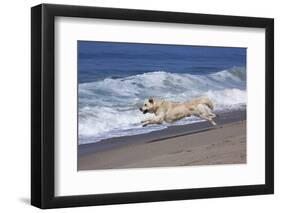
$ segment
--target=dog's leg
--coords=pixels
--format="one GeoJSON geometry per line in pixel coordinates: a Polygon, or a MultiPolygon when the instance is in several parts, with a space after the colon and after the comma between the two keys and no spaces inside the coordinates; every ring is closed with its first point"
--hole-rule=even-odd
{"type": "Polygon", "coordinates": [[[143,127],[148,126],[146,125],[150,124],[150,120],[148,119],[146,120],[141,121],[143,127]]]}
{"type": "Polygon", "coordinates": [[[212,112],[211,108],[207,105],[204,106],[206,106],[205,109],[205,113],[202,113],[208,115],[206,116],[212,119],[216,117],[216,115],[212,112]]]}
{"type": "Polygon", "coordinates": [[[152,119],[145,119],[147,120],[142,120],[141,123],[146,123],[150,121],[152,119]]]}
{"type": "Polygon", "coordinates": [[[142,121],[143,125],[143,127],[144,127],[150,124],[162,124],[162,123],[164,120],[162,116],[160,117],[161,116],[157,117],[153,118],[155,119],[150,119],[142,121]]]}
{"type": "Polygon", "coordinates": [[[210,117],[207,116],[203,114],[200,114],[199,117],[203,119],[208,120],[211,124],[215,126],[216,124],[214,120],[210,117]]]}
{"type": "Polygon", "coordinates": [[[216,125],[217,124],[213,121],[213,117],[214,118],[217,116],[213,113],[212,112],[208,105],[203,104],[199,104],[198,107],[199,113],[199,117],[203,118],[204,119],[209,121],[212,125],[216,125]]]}
{"type": "Polygon", "coordinates": [[[210,112],[208,116],[212,118],[212,119],[216,117],[216,115],[214,113],[210,112]]]}

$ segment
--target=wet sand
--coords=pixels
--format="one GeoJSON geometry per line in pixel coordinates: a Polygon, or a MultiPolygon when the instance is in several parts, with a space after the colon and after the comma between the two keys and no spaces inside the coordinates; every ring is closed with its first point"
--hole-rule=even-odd
{"type": "Polygon", "coordinates": [[[167,167],[180,166],[206,165],[227,164],[237,164],[246,163],[246,111],[237,111],[220,114],[216,121],[218,125],[214,127],[207,122],[203,122],[179,126],[172,126],[166,129],[141,135],[120,137],[108,139],[97,143],[87,144],[78,146],[78,170],[110,169],[127,168],[167,167]]]}

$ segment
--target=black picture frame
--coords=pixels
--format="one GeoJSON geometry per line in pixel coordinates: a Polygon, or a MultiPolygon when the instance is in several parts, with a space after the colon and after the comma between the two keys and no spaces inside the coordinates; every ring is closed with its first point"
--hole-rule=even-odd
{"type": "Polygon", "coordinates": [[[70,207],[114,204],[148,202],[190,199],[207,198],[269,194],[274,193],[274,20],[270,18],[264,18],[233,16],[200,14],[156,11],[123,9],[119,9],[96,7],[55,5],[51,4],[42,4],[31,8],[31,204],[42,209],[51,208],[70,207]],[[265,63],[266,79],[265,77],[266,89],[266,99],[265,158],[265,184],[257,185],[235,186],[216,187],[212,188],[184,189],[156,191],[102,194],[63,196],[56,197],[54,194],[55,184],[54,156],[55,110],[54,59],[54,21],[57,16],[109,19],[153,22],[230,26],[257,28],[264,28],[266,33],[265,63]]]}

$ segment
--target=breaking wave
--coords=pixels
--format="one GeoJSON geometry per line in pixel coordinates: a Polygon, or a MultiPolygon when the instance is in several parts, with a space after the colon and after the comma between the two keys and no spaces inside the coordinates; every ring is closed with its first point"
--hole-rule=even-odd
{"type": "MultiPolygon", "coordinates": [[[[246,69],[235,67],[230,69],[206,75],[199,75],[172,73],[161,71],[152,72],[121,78],[107,78],[101,81],[79,84],[79,144],[97,142],[104,139],[121,136],[141,134],[166,128],[168,124],[150,126],[143,128],[139,122],[147,117],[153,115],[143,115],[138,109],[147,97],[154,97],[171,101],[182,102],[188,101],[203,96],[207,96],[215,103],[215,111],[228,111],[246,108],[246,69]]],[[[195,122],[200,122],[201,120],[194,117],[189,117],[175,123],[172,125],[180,125],[195,122]]]]}

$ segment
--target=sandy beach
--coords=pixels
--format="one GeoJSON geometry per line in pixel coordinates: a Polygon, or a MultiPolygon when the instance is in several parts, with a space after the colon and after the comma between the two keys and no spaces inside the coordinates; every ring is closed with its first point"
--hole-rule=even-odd
{"type": "Polygon", "coordinates": [[[205,165],[230,164],[239,164],[246,163],[246,111],[237,111],[235,112],[220,114],[216,121],[218,125],[214,127],[207,122],[203,122],[180,126],[172,126],[167,129],[142,135],[130,136],[110,139],[96,143],[81,145],[78,146],[78,170],[110,169],[129,168],[165,167],[182,166],[205,165]]]}

